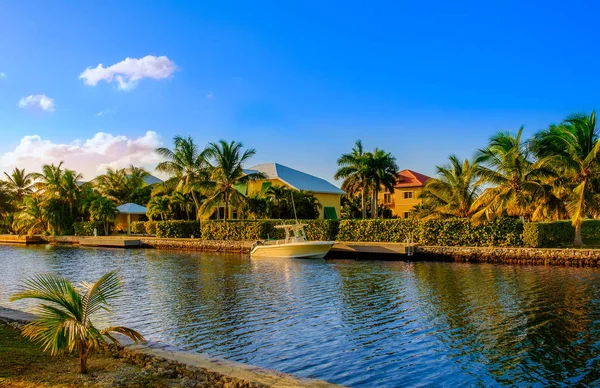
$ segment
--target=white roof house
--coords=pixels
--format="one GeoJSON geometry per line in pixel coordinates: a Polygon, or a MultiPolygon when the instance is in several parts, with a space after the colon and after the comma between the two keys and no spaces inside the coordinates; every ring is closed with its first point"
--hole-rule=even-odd
{"type": "Polygon", "coordinates": [[[267,179],[278,179],[293,188],[300,190],[310,191],[315,193],[336,194],[345,194],[342,190],[324,179],[305,173],[277,163],[268,163],[257,165],[245,171],[246,173],[261,172],[266,175],[267,179]]]}

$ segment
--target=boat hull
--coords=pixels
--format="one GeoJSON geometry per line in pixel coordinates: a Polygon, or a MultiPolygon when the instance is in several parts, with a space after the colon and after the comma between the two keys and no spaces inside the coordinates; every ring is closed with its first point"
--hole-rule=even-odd
{"type": "Polygon", "coordinates": [[[333,245],[333,242],[318,241],[320,242],[307,242],[272,245],[259,245],[254,247],[250,254],[252,258],[270,257],[271,258],[302,258],[321,259],[325,257],[333,245]]]}

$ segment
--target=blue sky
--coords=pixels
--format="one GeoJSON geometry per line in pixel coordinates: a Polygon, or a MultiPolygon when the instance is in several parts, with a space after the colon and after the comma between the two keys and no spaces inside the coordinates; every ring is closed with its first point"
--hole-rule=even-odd
{"type": "Polygon", "coordinates": [[[27,166],[64,155],[71,167],[88,172],[102,164],[133,162],[152,164],[152,159],[140,157],[139,152],[129,159],[110,154],[86,159],[84,154],[104,139],[95,137],[98,132],[111,134],[109,141],[137,139],[148,147],[160,141],[168,147],[174,134],[191,135],[202,145],[219,139],[236,140],[257,150],[256,163],[275,161],[332,180],[338,155],[349,150],[356,139],[362,139],[367,148],[380,147],[396,155],[399,166],[432,175],[436,164],[444,164],[449,153],[470,157],[496,130],[516,130],[524,124],[528,135],[574,112],[588,112],[599,106],[598,33],[593,18],[600,7],[590,2],[459,2],[280,2],[201,2],[151,1],[56,2],[52,1],[0,1],[0,90],[0,170],[16,160],[27,166]],[[140,59],[149,55],[166,57],[177,69],[163,79],[142,78],[128,91],[120,90],[116,81],[88,85],[78,76],[88,68],[112,66],[128,58],[140,59]],[[18,107],[20,99],[32,95],[44,95],[53,100],[53,111],[34,106],[18,107]],[[24,136],[39,135],[49,153],[26,147],[14,152],[24,136]],[[84,141],[96,138],[85,151],[73,151],[74,140],[84,141]],[[148,130],[157,133],[146,139],[148,130]]]}

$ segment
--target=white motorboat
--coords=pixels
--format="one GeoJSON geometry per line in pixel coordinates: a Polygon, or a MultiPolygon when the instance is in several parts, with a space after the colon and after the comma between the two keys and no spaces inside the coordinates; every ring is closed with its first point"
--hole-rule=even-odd
{"type": "Polygon", "coordinates": [[[308,241],[304,229],[305,224],[297,224],[293,225],[279,225],[274,228],[285,229],[285,239],[281,240],[269,240],[259,241],[253,245],[252,249],[250,254],[252,258],[269,257],[280,258],[302,258],[321,259],[325,257],[335,243],[330,241],[308,241]]]}

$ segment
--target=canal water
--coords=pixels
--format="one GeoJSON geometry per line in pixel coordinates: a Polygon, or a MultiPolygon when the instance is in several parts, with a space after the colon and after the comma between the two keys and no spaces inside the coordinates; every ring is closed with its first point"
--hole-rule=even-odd
{"type": "Polygon", "coordinates": [[[26,247],[0,246],[0,306],[29,310],[31,303],[7,301],[23,279],[35,272],[51,272],[63,275],[74,281],[94,280],[108,270],[119,269],[125,283],[124,293],[116,304],[116,313],[110,321],[134,327],[151,339],[175,344],[184,349],[286,372],[303,377],[317,378],[354,387],[455,386],[498,386],[597,385],[600,381],[600,270],[594,269],[473,264],[386,262],[368,261],[251,260],[245,256],[147,250],[120,250],[62,247],[26,247]]]}

